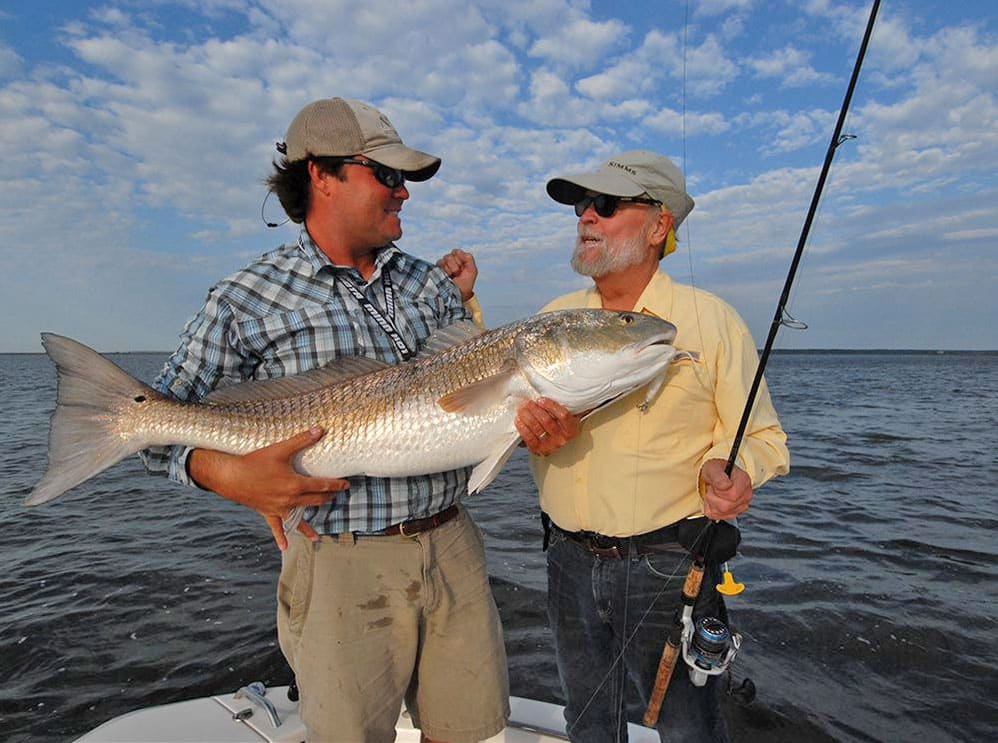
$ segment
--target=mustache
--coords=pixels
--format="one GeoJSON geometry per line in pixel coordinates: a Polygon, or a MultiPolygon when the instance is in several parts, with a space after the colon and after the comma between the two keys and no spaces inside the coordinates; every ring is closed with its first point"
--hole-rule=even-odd
{"type": "Polygon", "coordinates": [[[594,239],[604,243],[607,237],[599,232],[592,231],[580,226],[577,231],[577,240],[590,239],[594,239]]]}

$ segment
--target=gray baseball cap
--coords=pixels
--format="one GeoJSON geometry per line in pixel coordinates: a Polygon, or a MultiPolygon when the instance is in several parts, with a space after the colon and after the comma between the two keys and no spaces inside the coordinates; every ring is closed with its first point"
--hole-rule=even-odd
{"type": "Polygon", "coordinates": [[[573,205],[582,199],[587,191],[623,197],[635,197],[646,194],[653,199],[662,202],[673,216],[675,228],[679,226],[694,207],[694,201],[686,191],[685,179],[681,171],[667,158],[647,150],[633,150],[611,157],[596,172],[558,177],[548,181],[546,188],[549,195],[560,203],[573,205]]]}
{"type": "Polygon", "coordinates": [[[363,102],[336,97],[312,102],[303,108],[294,118],[288,128],[284,142],[276,146],[290,163],[312,157],[347,157],[355,155],[364,155],[381,164],[403,171],[407,179],[413,181],[424,181],[432,177],[440,167],[440,158],[405,146],[389,119],[377,109],[363,102]]]}

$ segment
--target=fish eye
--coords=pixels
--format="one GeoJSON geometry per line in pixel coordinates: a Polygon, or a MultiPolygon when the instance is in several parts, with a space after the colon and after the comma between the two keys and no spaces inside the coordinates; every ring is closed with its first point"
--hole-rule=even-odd
{"type": "Polygon", "coordinates": [[[631,324],[635,321],[633,315],[629,314],[625,314],[621,316],[623,324],[631,324]]]}

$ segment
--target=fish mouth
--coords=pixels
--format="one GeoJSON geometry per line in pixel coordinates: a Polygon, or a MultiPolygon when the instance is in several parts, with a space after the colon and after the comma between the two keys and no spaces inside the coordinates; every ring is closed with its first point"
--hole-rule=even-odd
{"type": "Polygon", "coordinates": [[[645,339],[634,346],[635,350],[639,352],[647,348],[658,345],[671,346],[677,333],[673,330],[656,334],[645,339]]]}

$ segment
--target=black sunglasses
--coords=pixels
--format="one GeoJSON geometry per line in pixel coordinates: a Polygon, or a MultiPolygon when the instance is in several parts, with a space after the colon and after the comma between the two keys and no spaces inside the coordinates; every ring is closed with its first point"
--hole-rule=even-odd
{"type": "Polygon", "coordinates": [[[395,189],[401,186],[405,183],[405,176],[402,170],[394,169],[373,161],[364,159],[347,158],[343,158],[338,161],[343,163],[360,165],[372,168],[377,181],[383,185],[391,189],[395,189]]]}
{"type": "Polygon", "coordinates": [[[587,195],[575,203],[574,207],[577,217],[581,217],[591,204],[600,218],[609,218],[615,213],[620,203],[640,203],[660,206],[662,202],[648,198],[638,197],[622,197],[605,194],[587,195]]]}

